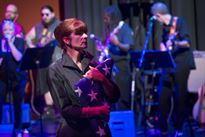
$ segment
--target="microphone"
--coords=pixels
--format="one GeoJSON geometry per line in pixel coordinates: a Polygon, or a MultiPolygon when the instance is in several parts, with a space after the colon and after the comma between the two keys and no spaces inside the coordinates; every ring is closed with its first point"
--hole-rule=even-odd
{"type": "Polygon", "coordinates": [[[91,39],[98,43],[99,42],[101,42],[101,40],[94,35],[96,34],[91,34],[89,35],[90,39],[91,39]]]}
{"type": "Polygon", "coordinates": [[[97,40],[99,39],[94,35],[96,34],[91,34],[89,35],[90,39],[97,40]]]}
{"type": "Polygon", "coordinates": [[[119,29],[123,26],[124,22],[125,21],[120,21],[117,27],[119,29]]]}
{"type": "Polygon", "coordinates": [[[120,21],[116,27],[115,27],[113,31],[115,32],[113,33],[117,33],[118,30],[121,29],[124,23],[124,21],[120,21]]]}
{"type": "Polygon", "coordinates": [[[112,36],[116,34],[122,27],[124,23],[124,21],[120,21],[118,24],[113,30],[110,34],[112,36]]]}
{"type": "Polygon", "coordinates": [[[97,47],[101,49],[102,48],[102,44],[101,40],[94,35],[95,34],[91,34],[89,35],[90,39],[94,40],[97,46],[97,47]]]}
{"type": "Polygon", "coordinates": [[[6,34],[3,36],[7,39],[5,40],[11,39],[12,35],[13,34],[6,34]]]}
{"type": "Polygon", "coordinates": [[[98,42],[102,41],[97,37],[96,38],[95,34],[91,34],[89,35],[90,39],[91,39],[97,42],[98,42]]]}
{"type": "Polygon", "coordinates": [[[157,19],[156,16],[153,16],[148,20],[153,21],[157,19]]]}

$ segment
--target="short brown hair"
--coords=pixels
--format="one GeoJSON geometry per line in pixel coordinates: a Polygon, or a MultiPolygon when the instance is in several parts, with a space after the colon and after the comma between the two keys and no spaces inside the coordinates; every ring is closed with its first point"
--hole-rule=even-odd
{"type": "Polygon", "coordinates": [[[168,8],[166,4],[162,2],[156,2],[158,3],[154,3],[151,8],[152,15],[153,14],[159,13],[162,14],[169,14],[169,12],[168,8]]]}
{"type": "Polygon", "coordinates": [[[63,37],[67,36],[68,37],[70,36],[72,32],[78,33],[79,32],[83,32],[87,33],[87,28],[86,24],[82,21],[75,18],[69,18],[71,19],[67,19],[60,23],[56,28],[54,32],[55,37],[60,43],[60,47],[65,50],[65,43],[63,41],[63,37]]]}
{"type": "Polygon", "coordinates": [[[53,7],[49,5],[44,5],[41,7],[41,11],[44,9],[48,9],[49,11],[53,13],[54,11],[53,7]]]}

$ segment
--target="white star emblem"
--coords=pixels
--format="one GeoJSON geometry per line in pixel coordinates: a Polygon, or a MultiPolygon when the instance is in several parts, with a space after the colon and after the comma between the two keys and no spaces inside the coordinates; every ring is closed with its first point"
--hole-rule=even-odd
{"type": "Polygon", "coordinates": [[[105,66],[103,69],[105,71],[105,75],[110,74],[110,71],[108,71],[112,68],[107,67],[106,63],[105,66]]]}
{"type": "Polygon", "coordinates": [[[82,91],[78,86],[77,89],[76,88],[75,93],[78,93],[79,98],[80,97],[82,93],[82,91]]]}
{"type": "Polygon", "coordinates": [[[87,95],[91,97],[91,103],[93,100],[97,100],[97,98],[96,97],[98,93],[95,93],[92,89],[90,94],[87,95]]]}
{"type": "Polygon", "coordinates": [[[100,135],[101,136],[99,137],[104,136],[106,135],[104,129],[99,126],[98,127],[98,131],[96,133],[100,135]]]}

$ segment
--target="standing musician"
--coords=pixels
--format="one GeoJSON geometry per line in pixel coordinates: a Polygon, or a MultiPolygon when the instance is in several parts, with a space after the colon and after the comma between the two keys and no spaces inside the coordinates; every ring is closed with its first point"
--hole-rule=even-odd
{"type": "MultiPolygon", "coordinates": [[[[56,29],[54,33],[56,38],[60,43],[60,47],[64,50],[62,58],[56,61],[50,65],[48,73],[48,79],[50,91],[55,104],[59,108],[62,118],[60,126],[57,133],[57,137],[111,137],[108,125],[109,116],[109,112],[110,112],[108,103],[112,103],[117,101],[119,97],[119,89],[113,81],[109,78],[103,74],[102,69],[105,73],[110,73],[109,66],[104,67],[100,70],[96,68],[91,67],[93,64],[93,56],[85,50],[87,47],[87,27],[85,23],[80,20],[73,18],[64,20],[56,29]],[[86,93],[87,89],[83,90],[79,89],[83,86],[76,83],[83,79],[85,80],[87,79],[92,80],[92,86],[98,87],[98,90],[92,90],[87,92],[86,93]],[[96,106],[97,103],[101,104],[100,106],[96,106]],[[79,88],[76,89],[76,84],[77,84],[79,88]],[[85,101],[82,100],[89,100],[89,102],[85,101]]],[[[83,85],[84,88],[88,85],[83,85]]]]}
{"type": "Polygon", "coordinates": [[[40,10],[41,18],[41,22],[32,27],[30,31],[26,34],[26,41],[29,48],[38,47],[42,47],[49,43],[50,41],[55,39],[53,34],[54,30],[56,27],[60,22],[55,16],[55,14],[53,8],[49,5],[45,5],[41,7],[41,12],[40,10]]]}
{"type": "MultiPolygon", "coordinates": [[[[40,11],[41,17],[41,22],[32,27],[30,31],[26,34],[26,38],[27,46],[30,48],[40,47],[39,48],[46,46],[55,46],[55,48],[52,59],[54,60],[52,61],[56,60],[61,57],[62,52],[59,47],[57,47],[55,38],[53,32],[56,27],[60,22],[55,16],[55,14],[53,8],[49,5],[46,5],[42,6],[40,11]]],[[[43,69],[41,69],[37,72],[33,70],[34,71],[29,71],[30,81],[29,85],[30,84],[35,91],[32,91],[34,93],[35,92],[35,95],[39,96],[44,95],[45,99],[45,102],[48,107],[44,109],[50,109],[50,106],[52,106],[52,99],[49,92],[47,83],[46,78],[47,68],[43,69]]],[[[41,112],[43,108],[39,108],[39,110],[35,109],[35,106],[32,105],[35,114],[40,115],[41,112]]],[[[31,101],[34,102],[36,101],[31,101]]]]}
{"type": "Polygon", "coordinates": [[[2,107],[3,103],[6,103],[7,99],[7,94],[9,97],[9,101],[11,101],[11,94],[13,98],[14,110],[14,119],[15,119],[14,123],[14,127],[16,131],[16,134],[20,134],[21,132],[22,125],[21,121],[22,113],[21,104],[23,103],[24,91],[27,80],[26,81],[26,76],[25,72],[19,70],[19,65],[23,55],[24,49],[24,39],[16,37],[15,34],[15,25],[12,21],[8,20],[6,20],[2,22],[2,33],[3,35],[1,39],[0,37],[0,122],[1,124],[2,116],[2,107]]]}
{"type": "MultiPolygon", "coordinates": [[[[17,37],[24,38],[24,34],[25,36],[24,31],[22,25],[21,25],[17,22],[18,16],[19,18],[18,10],[17,6],[13,4],[8,4],[5,11],[4,16],[4,20],[9,20],[13,22],[14,22],[15,28],[15,36],[17,37]]],[[[2,21],[0,24],[0,34],[2,34],[2,30],[1,32],[2,28],[1,28],[3,23],[2,21]]]]}
{"type": "Polygon", "coordinates": [[[159,101],[160,105],[159,104],[160,112],[160,125],[162,136],[168,136],[168,123],[167,123],[171,106],[171,99],[173,99],[174,105],[174,113],[173,117],[175,130],[175,137],[183,134],[182,130],[184,121],[186,117],[186,110],[187,84],[189,75],[191,69],[195,68],[195,65],[191,48],[191,43],[186,24],[183,18],[171,15],[167,7],[164,3],[158,2],[151,7],[151,11],[157,21],[161,24],[163,29],[162,40],[160,47],[161,50],[170,50],[176,64],[176,69],[172,72],[163,71],[162,76],[160,82],[160,97],[159,101]]]}
{"type": "Polygon", "coordinates": [[[120,22],[122,22],[122,18],[121,13],[119,9],[116,5],[111,5],[113,6],[106,7],[104,10],[103,19],[104,17],[104,34],[103,38],[108,49],[109,56],[113,59],[115,65],[113,70],[114,70],[113,74],[115,82],[119,87],[121,92],[121,96],[116,106],[117,111],[118,110],[126,110],[130,109],[130,101],[131,81],[131,73],[128,56],[128,52],[131,48],[131,47],[134,43],[133,32],[129,26],[129,25],[125,23],[121,24],[120,22]],[[117,27],[118,31],[113,34],[113,30],[117,29],[115,28],[117,27]]]}

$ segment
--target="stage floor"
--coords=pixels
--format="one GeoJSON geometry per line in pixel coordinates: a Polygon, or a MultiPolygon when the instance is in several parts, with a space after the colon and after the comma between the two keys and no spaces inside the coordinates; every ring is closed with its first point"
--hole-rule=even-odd
{"type": "MultiPolygon", "coordinates": [[[[41,122],[40,120],[31,121],[31,123],[29,129],[30,137],[55,137],[56,135],[56,131],[58,127],[59,123],[59,119],[46,119],[41,122]],[[42,124],[42,126],[40,125],[42,124]]],[[[186,122],[184,125],[183,133],[183,137],[205,137],[205,129],[199,128],[196,123],[197,122],[192,121],[191,124],[192,129],[191,131],[190,125],[186,122]]],[[[158,129],[157,128],[155,129],[149,128],[147,125],[147,128],[141,127],[136,128],[136,137],[161,137],[161,135],[158,129]]],[[[174,131],[171,131],[172,133],[173,134],[174,131]]],[[[171,135],[171,137],[173,136],[174,137],[174,136],[175,135],[171,135]]]]}

